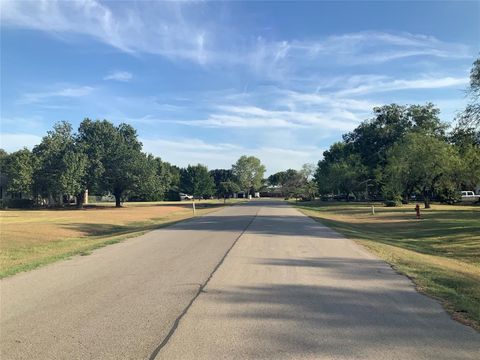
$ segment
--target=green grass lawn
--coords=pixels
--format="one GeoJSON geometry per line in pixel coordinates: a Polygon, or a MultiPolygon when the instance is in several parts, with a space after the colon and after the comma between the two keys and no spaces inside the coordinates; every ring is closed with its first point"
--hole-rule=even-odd
{"type": "Polygon", "coordinates": [[[480,206],[463,206],[433,205],[431,209],[423,209],[420,221],[415,218],[414,204],[393,208],[387,208],[380,204],[375,205],[375,216],[371,212],[371,205],[355,203],[338,203],[306,202],[296,204],[299,209],[313,218],[332,228],[347,237],[355,240],[381,258],[392,264],[395,269],[411,278],[416,284],[419,290],[442,301],[443,305],[457,319],[480,330],[480,206]]]}

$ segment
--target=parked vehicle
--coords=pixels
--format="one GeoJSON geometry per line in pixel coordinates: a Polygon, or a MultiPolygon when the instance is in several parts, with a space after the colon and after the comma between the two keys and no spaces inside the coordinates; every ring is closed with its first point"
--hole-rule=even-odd
{"type": "Polygon", "coordinates": [[[193,198],[193,196],[191,195],[186,194],[182,193],[179,193],[180,200],[192,200],[193,198]]]}
{"type": "Polygon", "coordinates": [[[464,202],[474,202],[480,200],[480,194],[475,194],[474,191],[461,191],[461,201],[464,202]]]}
{"type": "Polygon", "coordinates": [[[350,194],[340,194],[338,195],[334,195],[333,199],[336,201],[355,201],[356,199],[356,197],[354,195],[350,194]]]}

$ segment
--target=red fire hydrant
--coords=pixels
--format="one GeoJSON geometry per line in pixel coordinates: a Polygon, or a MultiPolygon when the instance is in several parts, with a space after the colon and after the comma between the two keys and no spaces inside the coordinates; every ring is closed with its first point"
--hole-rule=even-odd
{"type": "Polygon", "coordinates": [[[420,208],[419,204],[416,204],[415,209],[417,219],[420,219],[420,208]]]}

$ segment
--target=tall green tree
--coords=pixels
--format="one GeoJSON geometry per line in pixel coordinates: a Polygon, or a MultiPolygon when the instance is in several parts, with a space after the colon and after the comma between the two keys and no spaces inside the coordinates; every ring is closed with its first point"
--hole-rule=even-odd
{"type": "Polygon", "coordinates": [[[113,135],[107,148],[102,162],[104,171],[101,177],[100,182],[102,188],[115,196],[116,207],[121,207],[121,202],[124,196],[143,180],[142,176],[142,172],[145,160],[145,156],[142,152],[142,145],[137,136],[136,130],[131,126],[127,124],[120,124],[113,135]]]}
{"type": "Polygon", "coordinates": [[[224,199],[224,204],[226,201],[227,197],[231,195],[240,191],[240,189],[238,185],[234,182],[230,180],[229,181],[221,182],[220,183],[217,188],[217,192],[218,196],[224,199]]]}
{"type": "Polygon", "coordinates": [[[286,173],[285,171],[280,171],[269,176],[267,179],[268,185],[276,187],[281,186],[284,181],[284,180],[286,173]]]}
{"type": "Polygon", "coordinates": [[[25,148],[4,156],[2,160],[1,173],[7,178],[6,191],[12,193],[21,193],[32,194],[34,163],[34,159],[31,151],[25,148]]]}
{"type": "Polygon", "coordinates": [[[477,58],[474,62],[470,74],[470,82],[469,87],[467,91],[470,98],[470,101],[466,108],[460,116],[459,118],[460,126],[465,127],[473,127],[480,130],[480,58],[477,58]]]}
{"type": "Polygon", "coordinates": [[[324,157],[318,164],[314,179],[317,184],[320,194],[327,194],[338,193],[346,195],[348,200],[350,193],[356,194],[357,197],[361,191],[363,193],[365,180],[368,179],[368,169],[362,162],[361,156],[355,152],[355,149],[350,143],[338,142],[329,147],[331,148],[323,153],[324,157]]]}
{"type": "Polygon", "coordinates": [[[0,171],[2,171],[4,163],[4,162],[8,156],[8,153],[2,148],[0,148],[0,171]]]}
{"type": "Polygon", "coordinates": [[[425,134],[440,138],[444,138],[447,125],[442,122],[439,117],[439,109],[429,102],[425,105],[418,105],[404,106],[392,104],[374,108],[374,117],[371,119],[362,123],[350,133],[344,135],[344,141],[348,146],[350,153],[358,154],[361,162],[367,171],[367,178],[374,180],[372,184],[374,188],[373,190],[378,192],[382,186],[381,177],[377,175],[382,173],[387,162],[387,154],[394,144],[402,140],[408,133],[415,132],[425,134]]]}
{"type": "Polygon", "coordinates": [[[168,186],[167,187],[166,199],[171,200],[178,200],[179,196],[178,194],[180,190],[181,176],[181,169],[177,166],[171,164],[167,162],[162,162],[162,166],[165,176],[164,178],[167,179],[168,186]]]}
{"type": "Polygon", "coordinates": [[[232,172],[235,178],[238,185],[246,194],[250,194],[251,191],[259,190],[262,186],[262,182],[266,169],[259,159],[253,156],[242,155],[232,167],[232,172]]]}
{"type": "Polygon", "coordinates": [[[480,129],[477,129],[472,126],[461,126],[457,125],[452,131],[449,135],[448,140],[451,143],[460,148],[467,146],[474,145],[480,146],[480,129]]]}
{"type": "Polygon", "coordinates": [[[88,160],[85,175],[82,180],[82,188],[77,197],[79,199],[78,204],[83,206],[85,190],[92,194],[104,194],[108,193],[109,189],[105,189],[103,179],[106,169],[105,170],[106,158],[115,146],[115,140],[117,137],[117,128],[110,122],[106,120],[93,120],[86,118],[81,123],[76,136],[76,140],[79,150],[87,156],[88,160]]]}
{"type": "Polygon", "coordinates": [[[192,195],[196,198],[200,198],[204,196],[210,196],[214,194],[215,185],[212,177],[209,172],[207,167],[198,163],[197,165],[190,165],[186,168],[181,170],[181,176],[180,187],[181,191],[187,194],[192,195]]]}
{"type": "MultiPolygon", "coordinates": [[[[215,185],[215,191],[217,196],[220,197],[224,197],[225,193],[225,188],[220,184],[225,183],[229,183],[229,184],[234,182],[234,177],[231,169],[214,169],[210,170],[210,174],[212,177],[214,181],[215,185]]],[[[227,193],[228,195],[228,190],[227,193]]]]}
{"type": "Polygon", "coordinates": [[[139,189],[140,184],[151,186],[154,178],[153,171],[154,161],[142,153],[142,145],[138,138],[136,131],[133,127],[127,124],[121,124],[117,126],[106,120],[95,120],[85,119],[80,125],[77,137],[77,141],[81,150],[88,158],[86,174],[83,178],[83,186],[82,193],[86,188],[93,192],[104,194],[110,193],[115,197],[116,207],[120,207],[122,200],[128,193],[139,189]]]}
{"type": "Polygon", "coordinates": [[[178,167],[174,166],[158,157],[157,158],[150,154],[145,156],[141,164],[141,170],[139,174],[141,181],[135,185],[129,196],[129,200],[140,201],[158,201],[168,199],[177,200],[180,182],[180,170],[178,167]],[[174,192],[176,196],[169,194],[174,192]]]}
{"type": "Polygon", "coordinates": [[[399,142],[389,151],[386,170],[385,186],[393,193],[398,195],[415,190],[420,192],[423,195],[425,208],[429,208],[431,197],[436,194],[451,197],[458,193],[459,187],[459,181],[458,174],[461,167],[461,161],[456,148],[445,141],[433,136],[421,133],[410,133],[403,140],[399,142]]]}
{"type": "Polygon", "coordinates": [[[163,173],[163,165],[160,159],[150,154],[147,155],[143,154],[139,161],[139,179],[141,180],[134,184],[128,196],[130,201],[157,201],[164,200],[166,194],[168,183],[168,179],[166,179],[163,173]]]}
{"type": "Polygon", "coordinates": [[[83,186],[82,182],[85,175],[87,159],[84,153],[80,152],[76,146],[71,125],[66,122],[60,122],[55,125],[53,130],[48,132],[40,144],[34,147],[33,154],[38,160],[38,165],[35,169],[33,175],[33,189],[35,193],[40,195],[49,199],[49,203],[60,205],[64,195],[70,196],[78,194],[81,190],[83,186]]]}
{"type": "Polygon", "coordinates": [[[297,197],[302,194],[303,187],[306,183],[306,179],[301,172],[297,171],[293,169],[289,169],[284,172],[282,177],[281,186],[283,196],[289,197],[297,197]]]}
{"type": "Polygon", "coordinates": [[[462,165],[458,177],[461,181],[462,186],[462,190],[474,190],[480,183],[480,128],[464,126],[458,126],[451,132],[449,140],[457,148],[460,156],[462,165]]]}
{"type": "Polygon", "coordinates": [[[155,157],[155,167],[158,178],[161,185],[163,194],[163,198],[165,198],[167,191],[171,188],[173,183],[175,182],[174,175],[171,170],[171,165],[167,162],[163,161],[160,157],[155,157]]]}
{"type": "Polygon", "coordinates": [[[462,185],[462,190],[475,190],[480,184],[480,145],[472,145],[464,147],[459,149],[461,164],[460,172],[458,174],[458,178],[462,185]]]}
{"type": "Polygon", "coordinates": [[[349,152],[358,154],[363,164],[369,168],[371,175],[378,166],[384,167],[386,159],[386,153],[393,144],[404,136],[411,127],[411,123],[407,115],[407,107],[395,104],[391,104],[380,107],[373,108],[374,117],[371,119],[362,123],[351,132],[344,135],[344,141],[348,146],[349,152]]]}
{"type": "Polygon", "coordinates": [[[411,128],[410,127],[405,130],[409,131],[418,132],[428,135],[443,139],[448,128],[448,124],[441,121],[440,116],[440,110],[432,103],[428,103],[425,105],[411,105],[406,108],[406,115],[411,128]]]}
{"type": "Polygon", "coordinates": [[[165,168],[165,172],[168,173],[169,184],[169,188],[174,189],[178,189],[180,186],[180,181],[181,177],[180,172],[180,168],[167,162],[163,162],[163,167],[165,168]]]}

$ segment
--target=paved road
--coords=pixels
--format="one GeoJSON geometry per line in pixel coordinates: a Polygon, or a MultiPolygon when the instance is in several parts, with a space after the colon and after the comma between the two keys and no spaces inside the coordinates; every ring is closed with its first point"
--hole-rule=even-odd
{"type": "Polygon", "coordinates": [[[165,347],[158,354],[157,359],[354,359],[384,360],[391,359],[433,360],[480,359],[480,335],[473,330],[451,320],[438,303],[416,292],[411,282],[359,247],[290,207],[276,203],[265,203],[255,220],[237,243],[207,286],[182,319],[177,330],[165,347]]]}
{"type": "Polygon", "coordinates": [[[133,239],[97,250],[88,256],[81,256],[26,273],[22,273],[1,281],[0,359],[69,359],[148,359],[170,330],[175,320],[195,295],[228,250],[249,224],[258,210],[258,206],[243,206],[239,205],[161,229],[133,239]]]}
{"type": "Polygon", "coordinates": [[[230,208],[95,251],[93,255],[77,258],[2,281],[0,341],[2,359],[280,359],[480,359],[480,335],[473,330],[451,320],[436,302],[415,292],[412,283],[356,245],[280,202],[254,201],[249,204],[230,208]],[[207,286],[197,291],[208,280],[207,286]]]}

